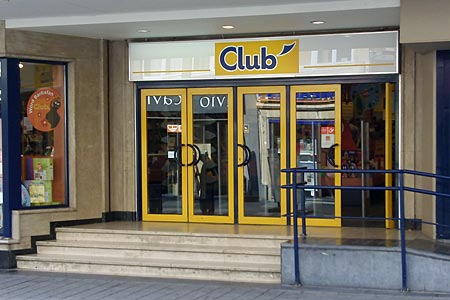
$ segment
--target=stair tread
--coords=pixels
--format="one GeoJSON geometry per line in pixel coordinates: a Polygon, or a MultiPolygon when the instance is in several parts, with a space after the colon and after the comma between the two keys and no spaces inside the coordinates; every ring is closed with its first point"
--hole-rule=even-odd
{"type": "Polygon", "coordinates": [[[86,233],[93,234],[91,233],[106,234],[117,234],[140,235],[152,235],[175,236],[202,237],[217,237],[243,239],[263,239],[276,240],[281,242],[286,241],[292,239],[292,236],[285,236],[265,234],[256,235],[254,234],[219,233],[201,232],[186,232],[164,231],[156,231],[148,230],[150,231],[127,230],[115,229],[87,228],[65,227],[57,227],[55,232],[68,233],[86,233]]]}
{"type": "Polygon", "coordinates": [[[118,243],[114,242],[96,241],[82,240],[84,241],[56,240],[51,241],[38,241],[37,246],[67,247],[88,248],[104,248],[108,249],[133,250],[172,251],[177,252],[200,252],[211,253],[232,254],[267,255],[280,256],[280,247],[249,247],[243,246],[213,245],[188,244],[166,243],[146,243],[124,242],[118,243]]]}
{"type": "Polygon", "coordinates": [[[40,254],[30,254],[32,255],[18,256],[16,257],[18,261],[33,261],[71,263],[96,264],[119,265],[150,267],[161,267],[198,269],[234,271],[267,272],[280,273],[280,264],[254,263],[245,262],[247,263],[223,262],[219,262],[203,261],[209,265],[206,266],[202,264],[204,262],[183,260],[165,259],[153,259],[113,257],[83,256],[76,255],[40,254]]]}

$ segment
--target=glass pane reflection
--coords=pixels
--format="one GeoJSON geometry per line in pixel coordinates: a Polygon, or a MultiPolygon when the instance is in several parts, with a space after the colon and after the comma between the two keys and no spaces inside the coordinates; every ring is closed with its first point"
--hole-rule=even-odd
{"type": "Polygon", "coordinates": [[[280,153],[281,149],[280,132],[280,94],[244,94],[244,144],[249,148],[248,162],[244,168],[244,216],[280,217],[280,199],[281,195],[280,180],[280,153]]]}

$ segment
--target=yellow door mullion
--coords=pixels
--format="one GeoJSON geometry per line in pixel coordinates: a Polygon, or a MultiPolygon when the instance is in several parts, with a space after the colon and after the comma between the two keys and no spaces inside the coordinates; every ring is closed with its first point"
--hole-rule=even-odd
{"type": "MultiPolygon", "coordinates": [[[[182,220],[187,223],[188,220],[188,200],[186,190],[186,184],[188,176],[187,168],[188,160],[188,151],[187,146],[183,146],[181,151],[182,155],[182,161],[185,166],[182,166],[182,180],[181,184],[182,210],[182,220]]],[[[188,131],[184,129],[187,128],[188,118],[188,104],[189,102],[187,98],[187,94],[186,89],[181,89],[182,100],[181,105],[181,144],[187,145],[188,139],[187,141],[188,131]]]]}
{"type": "MultiPolygon", "coordinates": [[[[335,162],[338,169],[342,169],[342,134],[342,114],[341,91],[341,85],[331,85],[334,86],[335,96],[335,144],[338,144],[335,148],[335,162]]],[[[338,189],[335,192],[335,217],[342,217],[342,190],[338,189]]],[[[335,177],[335,186],[342,186],[342,178],[341,174],[336,173],[334,177],[335,177]]],[[[336,226],[342,226],[342,219],[338,218],[340,219],[336,219],[336,226]]]]}
{"type": "MultiPolygon", "coordinates": [[[[290,149],[291,154],[290,161],[290,168],[297,168],[297,163],[296,153],[297,151],[296,147],[297,141],[296,133],[297,119],[297,108],[296,95],[298,91],[298,87],[291,87],[290,94],[290,124],[289,122],[290,130],[290,142],[291,140],[290,149]]],[[[293,212],[293,203],[294,191],[290,189],[290,208],[291,208],[289,213],[293,212]]],[[[293,173],[292,175],[291,173],[288,183],[293,183],[296,179],[293,173]]],[[[301,225],[301,219],[299,219],[299,225],[301,225]]],[[[292,216],[291,219],[291,225],[292,223],[292,216]]]]}
{"type": "MultiPolygon", "coordinates": [[[[237,144],[243,145],[244,141],[244,108],[244,95],[242,92],[242,88],[238,88],[237,105],[237,144]]],[[[244,202],[244,185],[240,182],[244,182],[244,169],[241,167],[237,167],[238,180],[238,220],[239,224],[243,224],[245,219],[244,211],[245,207],[244,202]]],[[[244,151],[241,147],[237,147],[237,161],[236,165],[242,163],[244,160],[244,151]]],[[[234,156],[233,159],[229,161],[234,163],[234,156]]]]}
{"type": "Polygon", "coordinates": [[[194,216],[195,197],[194,192],[194,170],[193,166],[186,166],[192,161],[193,157],[193,149],[186,145],[193,145],[194,141],[193,132],[193,120],[194,116],[193,107],[193,102],[192,98],[194,90],[188,89],[187,97],[183,111],[184,118],[182,119],[186,122],[181,126],[187,130],[183,130],[183,144],[185,144],[185,156],[186,154],[185,167],[184,165],[186,177],[183,177],[183,196],[187,204],[188,210],[188,220],[191,221],[194,216]]]}
{"type": "Polygon", "coordinates": [[[234,183],[235,175],[235,171],[233,162],[234,156],[234,134],[235,122],[234,118],[235,102],[235,98],[234,91],[230,89],[228,93],[228,127],[228,190],[228,207],[230,211],[228,221],[228,223],[235,223],[235,187],[234,183]]]}
{"type": "Polygon", "coordinates": [[[145,90],[141,90],[141,98],[140,102],[141,106],[141,148],[142,180],[142,218],[144,222],[150,220],[148,212],[148,188],[147,184],[148,180],[147,175],[148,177],[147,170],[148,163],[147,148],[147,120],[146,99],[145,90]]]}
{"type": "MultiPolygon", "coordinates": [[[[279,91],[280,95],[280,140],[281,138],[280,144],[282,150],[280,153],[280,170],[288,168],[292,166],[292,162],[287,160],[289,159],[287,150],[288,144],[288,124],[287,113],[288,115],[287,102],[286,87],[281,87],[279,91]]],[[[281,205],[280,210],[281,216],[286,215],[287,211],[287,199],[288,191],[285,189],[281,189],[280,193],[281,197],[281,205]]],[[[280,177],[280,185],[282,186],[287,184],[287,175],[285,172],[281,172],[280,177]]],[[[286,220],[282,217],[281,223],[285,223],[286,220]]]]}
{"type": "MultiPolygon", "coordinates": [[[[393,135],[392,128],[392,114],[393,100],[394,84],[390,83],[386,83],[385,86],[385,112],[384,110],[385,118],[385,161],[384,165],[386,170],[392,170],[393,165],[392,152],[392,133],[393,135]]],[[[393,218],[393,198],[392,191],[388,190],[385,190],[385,218],[393,218]]],[[[392,174],[385,173],[385,187],[392,187],[392,174]]],[[[392,220],[386,220],[385,227],[391,229],[395,227],[395,222],[392,220]]]]}

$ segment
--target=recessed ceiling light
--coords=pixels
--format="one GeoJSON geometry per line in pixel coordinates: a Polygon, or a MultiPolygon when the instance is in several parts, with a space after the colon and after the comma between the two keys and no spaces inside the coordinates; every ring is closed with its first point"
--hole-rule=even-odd
{"type": "Polygon", "coordinates": [[[140,33],[147,33],[151,31],[147,29],[146,29],[138,29],[137,32],[140,33]]]}
{"type": "Polygon", "coordinates": [[[316,25],[321,25],[327,23],[325,21],[317,20],[313,21],[312,21],[309,23],[316,25]]]}
{"type": "Polygon", "coordinates": [[[232,25],[223,25],[222,28],[225,29],[233,29],[236,28],[232,25]]]}
{"type": "Polygon", "coordinates": [[[20,69],[21,69],[25,66],[21,63],[18,64],[20,65],[18,65],[20,69]]]}

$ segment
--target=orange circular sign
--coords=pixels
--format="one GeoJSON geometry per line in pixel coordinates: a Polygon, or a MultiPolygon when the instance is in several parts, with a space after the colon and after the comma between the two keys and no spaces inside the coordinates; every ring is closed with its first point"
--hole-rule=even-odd
{"type": "Polygon", "coordinates": [[[54,130],[60,122],[62,111],[61,113],[62,99],[63,99],[59,93],[55,90],[51,88],[40,88],[33,93],[30,97],[28,101],[27,108],[27,116],[33,127],[40,131],[47,132],[54,130]]]}

